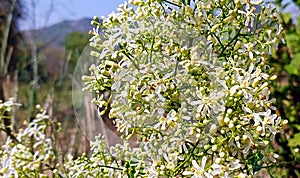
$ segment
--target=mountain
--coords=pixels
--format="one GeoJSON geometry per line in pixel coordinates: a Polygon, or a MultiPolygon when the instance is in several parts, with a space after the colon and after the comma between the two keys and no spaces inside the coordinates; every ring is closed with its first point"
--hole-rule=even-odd
{"type": "MultiPolygon", "coordinates": [[[[88,34],[89,30],[93,28],[90,24],[92,19],[84,18],[85,19],[70,21],[72,20],[66,20],[40,29],[34,30],[23,31],[22,34],[25,40],[25,44],[30,45],[33,40],[38,48],[36,52],[38,57],[40,67],[38,68],[43,72],[40,72],[40,78],[45,81],[49,79],[49,80],[54,81],[61,76],[62,72],[66,71],[66,65],[67,55],[70,55],[66,50],[65,42],[66,38],[70,33],[75,32],[82,32],[88,34]]],[[[30,81],[32,77],[32,72],[31,65],[28,65],[26,69],[22,71],[20,75],[21,80],[30,81]]],[[[75,68],[79,56],[69,56],[70,61],[67,65],[75,68]]],[[[79,41],[75,38],[73,43],[83,46],[88,45],[88,40],[79,41]]],[[[28,61],[32,60],[31,57],[32,53],[31,48],[26,48],[29,57],[28,61]]],[[[78,55],[79,49],[77,49],[70,54],[78,55]]]]}
{"type": "Polygon", "coordinates": [[[64,42],[66,37],[69,33],[77,31],[81,32],[85,32],[88,33],[92,28],[91,24],[90,23],[92,19],[86,18],[84,18],[84,19],[72,21],[70,20],[66,20],[50,26],[40,29],[36,30],[32,30],[24,32],[25,35],[28,40],[33,40],[33,39],[38,43],[43,44],[41,45],[46,45],[49,47],[57,47],[59,48],[64,46],[64,42]]]}

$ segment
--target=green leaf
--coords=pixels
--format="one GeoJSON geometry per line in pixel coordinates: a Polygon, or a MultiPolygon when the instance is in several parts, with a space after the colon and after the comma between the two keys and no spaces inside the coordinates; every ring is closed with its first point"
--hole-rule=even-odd
{"type": "Polygon", "coordinates": [[[296,67],[290,64],[288,66],[287,64],[284,68],[288,73],[294,75],[298,75],[298,72],[296,67]]]}
{"type": "Polygon", "coordinates": [[[300,125],[294,125],[295,128],[300,131],[300,125]]]}
{"type": "Polygon", "coordinates": [[[286,38],[288,47],[293,47],[293,45],[299,45],[297,44],[300,39],[300,36],[295,33],[290,33],[286,35],[286,38]]]}
{"type": "Polygon", "coordinates": [[[295,54],[295,55],[290,64],[287,65],[283,68],[290,74],[295,75],[299,75],[300,65],[300,53],[299,53],[295,54]]]}
{"type": "Polygon", "coordinates": [[[297,19],[298,23],[296,26],[296,34],[300,36],[300,17],[299,15],[297,19]]]}
{"type": "Polygon", "coordinates": [[[285,24],[288,24],[291,20],[291,14],[289,13],[284,13],[286,14],[282,14],[282,18],[285,24]]]}
{"type": "Polygon", "coordinates": [[[283,10],[287,8],[287,7],[292,3],[288,2],[284,4],[283,3],[282,8],[283,10]]]}
{"type": "Polygon", "coordinates": [[[282,4],[282,0],[275,0],[275,4],[280,5],[282,4]]]}
{"type": "Polygon", "coordinates": [[[293,116],[289,116],[288,118],[289,122],[293,122],[297,119],[293,116]]]}
{"type": "Polygon", "coordinates": [[[300,64],[300,53],[299,53],[295,54],[295,55],[292,61],[290,62],[294,65],[295,65],[299,66],[300,64]]]}
{"type": "Polygon", "coordinates": [[[300,133],[296,133],[295,135],[294,133],[294,137],[288,140],[288,146],[291,147],[295,147],[300,146],[300,133]]]}

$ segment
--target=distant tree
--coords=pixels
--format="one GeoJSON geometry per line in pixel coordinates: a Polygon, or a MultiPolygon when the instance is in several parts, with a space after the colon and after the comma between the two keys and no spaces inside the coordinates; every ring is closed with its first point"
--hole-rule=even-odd
{"type": "Polygon", "coordinates": [[[69,72],[73,73],[80,55],[86,46],[89,42],[90,35],[84,32],[73,32],[68,35],[67,36],[65,42],[65,48],[67,52],[68,55],[69,53],[69,62],[68,64],[69,72]]]}
{"type": "MultiPolygon", "coordinates": [[[[63,69],[64,53],[63,48],[48,47],[44,52],[45,58],[44,63],[46,64],[43,64],[45,69],[43,70],[45,70],[44,74],[48,74],[49,75],[44,77],[46,77],[53,83],[57,80],[60,74],[62,73],[63,69]]],[[[40,71],[41,74],[44,71],[40,71]]]]}
{"type": "MultiPolygon", "coordinates": [[[[1,52],[0,65],[0,100],[4,101],[16,94],[17,86],[17,72],[20,54],[21,54],[21,50],[19,46],[21,39],[21,34],[18,28],[18,22],[23,15],[23,3],[19,0],[1,0],[0,7],[0,48],[1,52]]],[[[5,130],[9,136],[11,133],[11,124],[9,120],[4,119],[5,130]]]]}

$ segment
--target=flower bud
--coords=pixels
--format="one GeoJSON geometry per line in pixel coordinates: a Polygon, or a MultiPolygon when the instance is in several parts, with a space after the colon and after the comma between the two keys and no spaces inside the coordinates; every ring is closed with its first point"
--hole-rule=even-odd
{"type": "Polygon", "coordinates": [[[261,77],[256,77],[258,78],[255,78],[252,84],[252,87],[255,88],[257,86],[261,79],[261,77]]]}
{"type": "Polygon", "coordinates": [[[277,75],[272,75],[274,76],[270,77],[270,80],[276,80],[277,79],[277,75]]]}
{"type": "Polygon", "coordinates": [[[264,1],[265,0],[260,0],[258,1],[250,1],[251,4],[256,6],[261,5],[264,1]]]}
{"type": "Polygon", "coordinates": [[[228,125],[230,121],[229,117],[225,117],[224,119],[224,123],[227,125],[228,125]]]}
{"type": "Polygon", "coordinates": [[[101,74],[103,74],[105,76],[110,77],[110,74],[107,70],[103,69],[101,70],[101,74]]]}
{"type": "Polygon", "coordinates": [[[218,128],[216,124],[212,124],[210,128],[210,133],[216,133],[216,132],[218,128]]]}
{"type": "Polygon", "coordinates": [[[96,57],[96,58],[100,57],[100,53],[99,53],[95,51],[91,51],[90,55],[96,57]]]}
{"type": "Polygon", "coordinates": [[[256,133],[259,135],[261,135],[263,130],[264,129],[260,126],[259,125],[256,129],[256,133]]]}
{"type": "Polygon", "coordinates": [[[267,82],[263,83],[260,87],[260,90],[262,90],[268,86],[268,83],[267,82]]]}
{"type": "Polygon", "coordinates": [[[225,153],[224,152],[220,152],[219,154],[221,158],[225,157],[225,153]]]}
{"type": "Polygon", "coordinates": [[[118,65],[118,64],[113,61],[107,60],[105,60],[104,64],[105,62],[105,65],[112,67],[116,67],[117,69],[118,65]]]}
{"type": "Polygon", "coordinates": [[[230,120],[229,126],[228,124],[229,129],[233,130],[235,127],[234,123],[231,121],[230,120]]]}
{"type": "Polygon", "coordinates": [[[216,142],[216,138],[212,138],[211,141],[212,145],[213,144],[216,142]]]}
{"type": "Polygon", "coordinates": [[[242,141],[246,141],[248,138],[248,136],[247,135],[243,135],[242,139],[244,140],[242,141]]]}
{"type": "Polygon", "coordinates": [[[212,151],[215,151],[213,152],[217,151],[218,147],[217,145],[213,145],[212,147],[212,151]]]}
{"type": "Polygon", "coordinates": [[[92,20],[90,24],[93,26],[99,26],[102,25],[98,22],[94,20],[92,20]]]}
{"type": "Polygon", "coordinates": [[[241,41],[237,41],[234,47],[234,51],[238,50],[242,45],[242,42],[241,41]]]}
{"type": "Polygon", "coordinates": [[[82,77],[82,81],[91,81],[93,78],[91,76],[83,75],[82,77]]]}
{"type": "Polygon", "coordinates": [[[284,125],[288,124],[288,120],[283,120],[282,123],[284,125]]]}
{"type": "Polygon", "coordinates": [[[228,116],[229,115],[232,114],[233,111],[230,107],[227,111],[228,116]]]}
{"type": "Polygon", "coordinates": [[[225,122],[224,124],[224,121],[223,117],[218,117],[217,119],[220,126],[224,126],[225,122]]]}
{"type": "Polygon", "coordinates": [[[234,19],[234,15],[231,15],[227,17],[223,20],[223,23],[226,23],[233,20],[234,19]]]}
{"type": "Polygon", "coordinates": [[[217,43],[216,39],[210,35],[209,35],[207,39],[215,44],[217,43]]]}
{"type": "Polygon", "coordinates": [[[93,19],[94,21],[99,22],[101,21],[99,19],[98,16],[94,16],[93,19]]]}
{"type": "Polygon", "coordinates": [[[214,33],[216,29],[219,28],[220,24],[217,24],[213,26],[210,31],[213,33],[213,31],[214,33]]]}
{"type": "Polygon", "coordinates": [[[176,127],[176,123],[171,119],[170,118],[167,122],[168,126],[169,125],[174,129],[176,127]]]}
{"type": "Polygon", "coordinates": [[[215,163],[219,164],[219,162],[220,164],[222,159],[221,158],[216,158],[215,161],[215,163]]]}

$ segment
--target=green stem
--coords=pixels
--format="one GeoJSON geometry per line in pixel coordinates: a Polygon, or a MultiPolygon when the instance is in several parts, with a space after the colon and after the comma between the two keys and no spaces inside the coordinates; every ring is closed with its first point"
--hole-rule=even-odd
{"type": "Polygon", "coordinates": [[[152,40],[150,54],[150,61],[149,59],[150,63],[152,63],[153,53],[153,48],[155,40],[153,36],[152,40]]]}
{"type": "Polygon", "coordinates": [[[137,64],[133,61],[132,57],[133,57],[131,54],[127,53],[126,52],[123,47],[124,46],[119,45],[119,47],[123,50],[121,52],[131,61],[136,69],[140,70],[137,64]]]}
{"type": "Polygon", "coordinates": [[[220,54],[223,54],[228,47],[232,45],[230,44],[233,43],[235,39],[239,37],[240,35],[240,33],[242,29],[241,27],[238,31],[238,33],[232,38],[228,44],[224,47],[223,48],[220,54]]]}
{"type": "Polygon", "coordinates": [[[122,171],[124,169],[120,168],[111,166],[100,165],[97,165],[97,167],[103,168],[107,168],[111,169],[120,170],[122,171]]]}
{"type": "Polygon", "coordinates": [[[181,9],[182,6],[167,0],[164,0],[164,2],[168,3],[177,7],[180,7],[181,9]]]}
{"type": "Polygon", "coordinates": [[[176,76],[178,68],[179,63],[179,59],[176,60],[176,65],[174,73],[174,78],[176,76]]]}
{"type": "Polygon", "coordinates": [[[182,162],[181,162],[179,166],[177,166],[174,170],[175,174],[186,162],[190,161],[190,159],[192,156],[194,151],[199,143],[199,140],[198,140],[191,151],[190,152],[190,153],[186,159],[182,162]]]}

